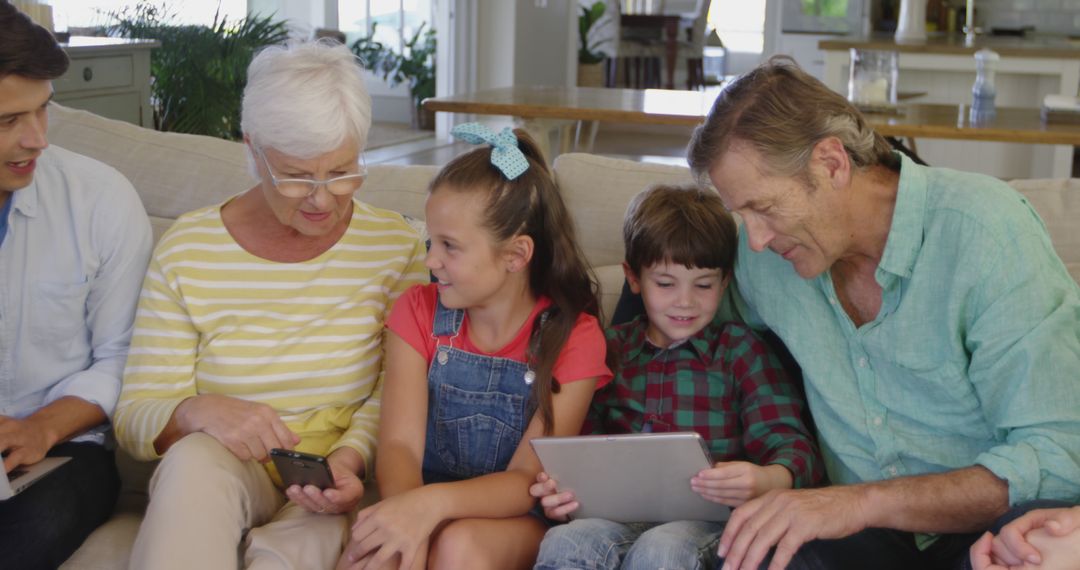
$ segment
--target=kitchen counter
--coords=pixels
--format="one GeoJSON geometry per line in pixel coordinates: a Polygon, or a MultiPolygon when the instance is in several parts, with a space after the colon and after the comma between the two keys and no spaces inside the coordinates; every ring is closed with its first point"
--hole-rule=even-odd
{"type": "MultiPolygon", "coordinates": [[[[818,42],[820,53],[824,55],[824,83],[837,92],[847,94],[850,48],[897,51],[898,55],[898,90],[927,93],[912,103],[954,105],[971,104],[971,91],[975,76],[974,52],[985,47],[1000,53],[996,76],[997,106],[1039,109],[1046,94],[1076,95],[1080,84],[1080,43],[1066,37],[1034,34],[1027,37],[978,35],[973,46],[965,46],[963,35],[931,34],[926,41],[896,42],[892,34],[861,36],[826,38],[818,42]]],[[[1005,179],[1055,177],[1070,177],[1073,161],[1073,148],[1069,145],[1025,145],[990,142],[975,143],[931,140],[918,144],[920,155],[930,164],[980,172],[1005,179]]]]}
{"type": "Polygon", "coordinates": [[[845,50],[852,48],[879,50],[893,50],[900,53],[925,54],[971,55],[981,48],[990,48],[1004,57],[1020,57],[1080,59],[1080,41],[1063,36],[1033,34],[1025,37],[1011,36],[997,36],[977,35],[973,46],[966,45],[964,36],[959,34],[930,34],[926,40],[897,42],[891,33],[881,33],[863,37],[841,36],[820,41],[818,45],[822,51],[845,50]]]}

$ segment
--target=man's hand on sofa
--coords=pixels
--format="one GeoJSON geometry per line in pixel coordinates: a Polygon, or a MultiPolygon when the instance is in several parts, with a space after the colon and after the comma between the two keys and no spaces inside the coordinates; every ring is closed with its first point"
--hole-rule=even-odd
{"type": "Polygon", "coordinates": [[[833,486],[828,488],[772,491],[745,503],[733,511],[722,535],[718,553],[725,561],[723,569],[758,569],[771,547],[777,547],[769,569],[783,569],[802,545],[814,539],[833,539],[849,536],[867,528],[864,514],[863,495],[858,486],[833,486]]]}
{"type": "Polygon", "coordinates": [[[339,448],[326,457],[334,479],[334,488],[320,489],[312,484],[302,488],[296,484],[286,488],[286,496],[309,512],[331,514],[350,513],[359,503],[363,496],[365,489],[361,479],[364,466],[363,460],[358,452],[350,448],[339,448]]]}
{"type": "Polygon", "coordinates": [[[725,559],[724,569],[757,569],[772,547],[776,548],[769,566],[770,570],[785,568],[803,544],[818,539],[836,539],[850,536],[867,528],[883,528],[922,533],[969,533],[985,529],[1008,510],[1008,483],[983,466],[978,465],[941,473],[903,477],[853,485],[841,485],[820,489],[772,491],[737,508],[728,522],[721,537],[719,555],[725,559]]]}
{"type": "MultiPolygon", "coordinates": [[[[218,394],[204,394],[185,399],[176,409],[174,415],[176,434],[170,444],[191,433],[204,432],[218,440],[239,459],[244,461],[253,459],[266,464],[269,460],[269,451],[273,448],[292,449],[301,439],[290,430],[271,407],[267,405],[218,394]]],[[[164,453],[168,446],[164,446],[158,453],[164,453]]]]}

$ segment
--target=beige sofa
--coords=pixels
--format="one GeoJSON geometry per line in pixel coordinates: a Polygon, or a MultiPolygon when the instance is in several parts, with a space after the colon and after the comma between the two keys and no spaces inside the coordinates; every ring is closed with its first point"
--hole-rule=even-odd
{"type": "MultiPolygon", "coordinates": [[[[220,201],[253,185],[241,144],[204,137],[157,132],[55,105],[50,108],[49,142],[98,159],[119,169],[136,187],[151,218],[156,238],[181,213],[220,201]]],[[[623,281],[620,263],[622,259],[621,222],[628,201],[638,191],[654,183],[691,183],[687,168],[642,163],[583,154],[570,154],[559,157],[554,166],[557,182],[577,222],[580,241],[601,282],[605,315],[612,314],[623,281]]],[[[138,463],[122,455],[118,459],[125,485],[114,517],[93,534],[65,565],[64,569],[124,569],[146,499],[145,488],[153,464],[138,463]]],[[[1044,217],[1059,255],[1065,260],[1074,279],[1080,282],[1080,180],[1031,180],[1012,183],[1025,193],[1044,217]]],[[[418,220],[422,219],[426,187],[438,167],[373,165],[358,198],[374,205],[399,211],[418,220]]]]}

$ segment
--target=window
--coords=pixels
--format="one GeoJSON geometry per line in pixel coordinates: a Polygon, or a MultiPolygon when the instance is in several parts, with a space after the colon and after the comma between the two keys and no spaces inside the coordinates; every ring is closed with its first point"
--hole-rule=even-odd
{"type": "Polygon", "coordinates": [[[338,24],[341,31],[345,32],[350,43],[359,37],[365,36],[375,29],[375,39],[389,46],[396,51],[400,51],[404,42],[411,38],[422,24],[426,24],[426,29],[430,29],[433,18],[433,0],[338,0],[338,24]]]}
{"type": "Polygon", "coordinates": [[[710,27],[715,29],[727,49],[732,52],[755,53],[762,53],[764,48],[765,0],[713,0],[710,7],[708,19],[710,27]]]}
{"type": "MultiPolygon", "coordinates": [[[[55,25],[58,31],[75,28],[87,28],[108,25],[111,21],[109,15],[126,7],[134,7],[136,2],[129,0],[49,0],[53,8],[55,25]]],[[[246,15],[247,0],[181,0],[172,2],[152,2],[158,6],[164,5],[169,12],[175,15],[175,24],[211,24],[217,11],[230,20],[241,18],[246,15]]]]}

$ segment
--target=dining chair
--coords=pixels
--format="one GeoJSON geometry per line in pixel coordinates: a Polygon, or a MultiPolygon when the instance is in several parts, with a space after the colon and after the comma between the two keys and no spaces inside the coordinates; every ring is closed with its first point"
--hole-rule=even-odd
{"type": "Polygon", "coordinates": [[[666,34],[665,27],[666,20],[659,17],[652,19],[638,16],[681,16],[679,27],[674,41],[676,53],[674,73],[681,64],[685,66],[687,90],[701,89],[705,83],[703,64],[708,12],[712,0],[655,0],[648,2],[637,1],[620,2],[616,22],[617,30],[615,51],[617,56],[608,68],[608,85],[638,88],[662,87],[662,72],[668,72],[663,66],[671,40],[666,34]],[[636,25],[623,25],[623,14],[634,16],[636,25]],[[649,8],[653,10],[645,14],[635,11],[649,8]]]}

